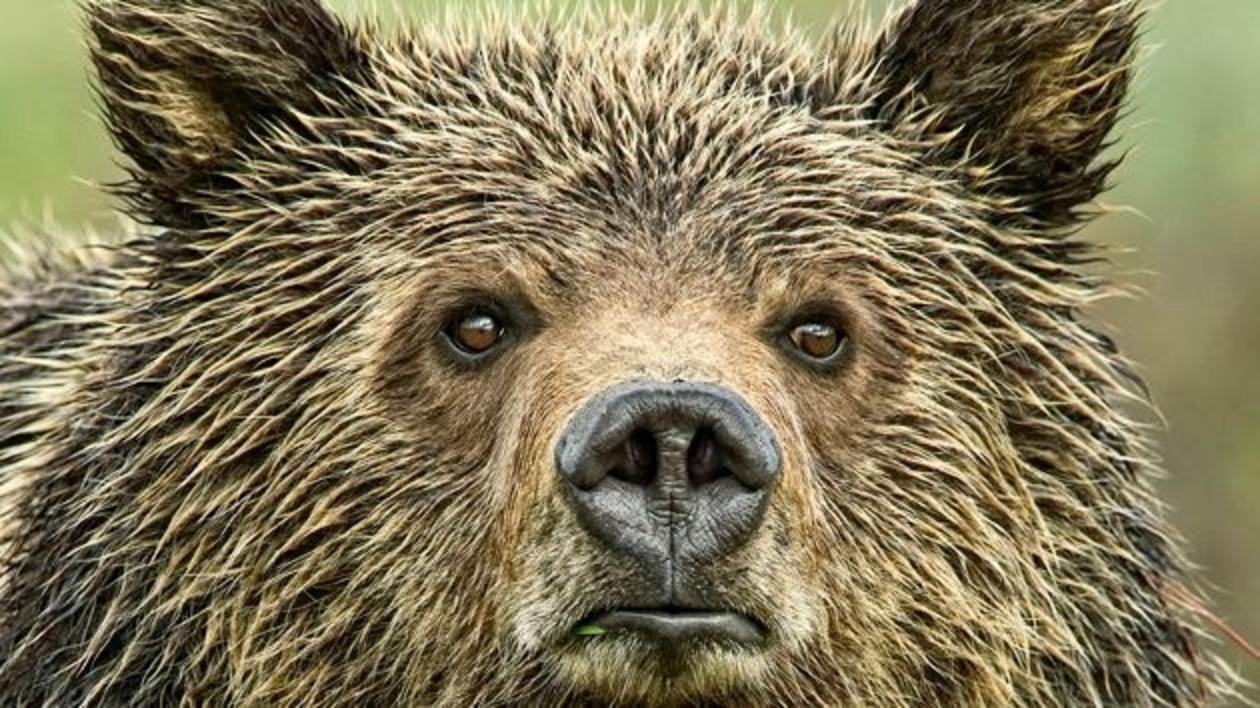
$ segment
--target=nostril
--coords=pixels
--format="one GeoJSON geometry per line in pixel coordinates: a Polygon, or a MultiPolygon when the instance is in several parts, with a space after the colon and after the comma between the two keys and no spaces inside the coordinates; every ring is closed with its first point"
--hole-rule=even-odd
{"type": "Polygon", "coordinates": [[[782,463],[775,434],[752,406],[733,391],[716,385],[633,381],[614,386],[589,399],[574,414],[556,441],[555,466],[563,482],[564,496],[584,529],[617,553],[633,558],[670,596],[689,597],[691,581],[674,582],[675,568],[698,568],[747,540],[762,524],[782,463]]]}
{"type": "Polygon", "coordinates": [[[706,427],[698,429],[689,446],[687,453],[687,473],[690,484],[694,487],[700,487],[729,474],[723,467],[718,451],[715,434],[712,430],[706,427]]]}
{"type": "Polygon", "coordinates": [[[655,437],[648,431],[643,429],[635,429],[624,443],[624,452],[622,456],[622,463],[611,472],[611,476],[636,485],[649,485],[656,476],[658,453],[655,437]]]}

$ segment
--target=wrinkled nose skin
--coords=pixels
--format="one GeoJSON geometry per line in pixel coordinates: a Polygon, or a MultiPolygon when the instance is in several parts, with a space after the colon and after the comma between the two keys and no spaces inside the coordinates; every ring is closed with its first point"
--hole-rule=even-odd
{"type": "MultiPolygon", "coordinates": [[[[611,549],[640,563],[648,573],[668,585],[740,544],[759,527],[781,469],[781,452],[772,430],[743,398],[728,388],[704,383],[626,382],[597,394],[576,412],[556,446],[556,464],[581,525],[611,549]]],[[[670,588],[671,600],[686,604],[687,587],[670,588]]]]}

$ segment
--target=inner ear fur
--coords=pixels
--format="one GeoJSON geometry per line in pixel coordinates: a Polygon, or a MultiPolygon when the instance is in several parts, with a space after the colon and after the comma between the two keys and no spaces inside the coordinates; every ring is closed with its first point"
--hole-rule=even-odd
{"type": "Polygon", "coordinates": [[[1097,163],[1124,103],[1132,69],[1142,11],[1137,0],[917,0],[893,18],[876,41],[873,54],[878,92],[872,104],[873,118],[894,133],[922,144],[929,161],[949,167],[977,193],[1001,201],[1005,213],[1040,225],[1063,226],[1080,221],[1079,207],[1099,195],[1115,162],[1097,163]]]}

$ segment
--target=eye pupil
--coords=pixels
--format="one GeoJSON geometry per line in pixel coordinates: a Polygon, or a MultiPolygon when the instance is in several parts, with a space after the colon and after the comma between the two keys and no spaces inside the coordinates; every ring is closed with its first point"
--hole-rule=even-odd
{"type": "Polygon", "coordinates": [[[482,353],[494,347],[502,337],[503,329],[499,321],[490,314],[482,313],[474,313],[464,317],[457,322],[452,335],[455,342],[466,351],[476,354],[482,353]]]}
{"type": "Polygon", "coordinates": [[[843,343],[843,337],[837,328],[831,325],[819,322],[809,322],[797,326],[790,332],[790,339],[799,350],[810,357],[818,359],[826,359],[837,353],[843,343]]]}

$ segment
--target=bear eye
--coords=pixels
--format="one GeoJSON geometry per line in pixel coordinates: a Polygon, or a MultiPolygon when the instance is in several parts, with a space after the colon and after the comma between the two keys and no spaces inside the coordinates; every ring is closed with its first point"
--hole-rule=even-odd
{"type": "Polygon", "coordinates": [[[801,353],[811,359],[821,362],[828,362],[834,359],[842,350],[847,338],[845,334],[836,326],[824,321],[807,321],[796,325],[789,331],[788,338],[794,347],[801,353]]]}
{"type": "Polygon", "coordinates": [[[500,343],[504,337],[505,329],[500,319],[493,314],[482,310],[474,310],[458,317],[448,327],[446,333],[450,340],[462,353],[475,356],[488,352],[500,343]]]}

